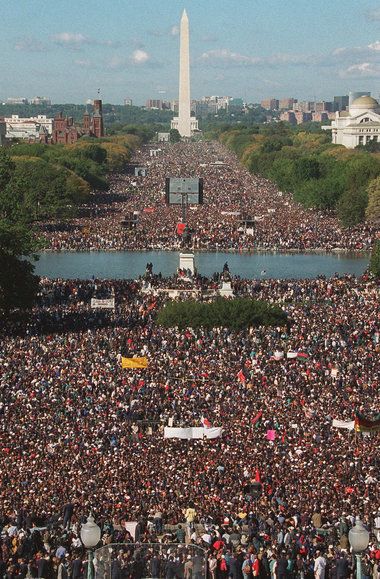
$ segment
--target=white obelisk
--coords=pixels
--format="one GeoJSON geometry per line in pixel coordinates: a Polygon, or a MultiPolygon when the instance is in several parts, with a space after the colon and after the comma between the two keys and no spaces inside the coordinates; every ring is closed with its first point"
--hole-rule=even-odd
{"type": "Polygon", "coordinates": [[[191,117],[190,94],[190,74],[189,51],[189,22],[186,10],[184,10],[181,18],[180,27],[180,52],[179,75],[179,109],[178,116],[173,119],[171,127],[177,129],[182,137],[190,137],[194,130],[198,130],[197,122],[195,117],[191,117]]]}

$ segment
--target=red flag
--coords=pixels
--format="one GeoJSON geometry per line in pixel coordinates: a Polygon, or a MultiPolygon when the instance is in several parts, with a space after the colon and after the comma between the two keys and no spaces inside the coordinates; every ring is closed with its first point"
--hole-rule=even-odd
{"type": "Polygon", "coordinates": [[[263,413],[261,409],[251,421],[252,425],[255,425],[261,418],[263,413]]]}
{"type": "Polygon", "coordinates": [[[245,384],[246,380],[246,378],[244,374],[242,369],[237,373],[237,377],[239,381],[243,384],[245,384]]]}
{"type": "Polygon", "coordinates": [[[211,423],[207,418],[203,417],[202,418],[202,423],[205,428],[211,428],[211,423]]]}
{"type": "Polygon", "coordinates": [[[259,469],[256,468],[255,473],[255,482],[261,483],[261,481],[259,469]]]}
{"type": "Polygon", "coordinates": [[[186,226],[186,224],[181,222],[177,224],[177,234],[179,235],[183,235],[184,230],[186,226]]]}

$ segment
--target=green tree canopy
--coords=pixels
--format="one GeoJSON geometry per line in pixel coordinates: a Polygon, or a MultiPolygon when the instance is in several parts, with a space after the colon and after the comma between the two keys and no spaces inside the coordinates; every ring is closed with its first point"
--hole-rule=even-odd
{"type": "Polygon", "coordinates": [[[357,190],[351,189],[347,189],[340,198],[337,206],[338,216],[344,227],[351,227],[356,225],[364,220],[365,212],[368,199],[366,191],[362,189],[357,190]]]}
{"type": "Polygon", "coordinates": [[[181,139],[181,137],[179,131],[176,129],[170,129],[169,133],[170,137],[170,142],[172,143],[176,143],[180,141],[181,139]]]}
{"type": "Polygon", "coordinates": [[[380,221],[380,177],[378,177],[369,183],[367,191],[368,193],[368,205],[366,211],[366,217],[369,221],[376,222],[380,221]]]}
{"type": "Polygon", "coordinates": [[[370,270],[378,279],[380,276],[380,241],[378,240],[377,240],[374,246],[371,254],[370,265],[370,270]]]}
{"type": "Polygon", "coordinates": [[[5,220],[0,220],[0,310],[8,311],[13,308],[25,308],[30,307],[34,302],[38,291],[39,277],[34,275],[34,267],[32,262],[24,258],[32,255],[36,248],[36,245],[30,231],[26,227],[19,224],[11,224],[5,220]]]}

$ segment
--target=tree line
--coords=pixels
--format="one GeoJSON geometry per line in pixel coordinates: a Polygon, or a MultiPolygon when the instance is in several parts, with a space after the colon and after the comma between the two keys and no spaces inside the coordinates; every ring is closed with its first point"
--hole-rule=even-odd
{"type": "Polygon", "coordinates": [[[344,227],[351,227],[365,220],[376,221],[380,220],[380,152],[377,147],[367,150],[361,147],[356,150],[351,150],[339,145],[331,145],[331,135],[314,126],[312,131],[307,131],[302,126],[294,128],[283,123],[276,124],[237,128],[225,127],[219,130],[214,130],[211,136],[218,139],[232,149],[251,172],[261,175],[275,182],[281,190],[293,193],[295,200],[306,207],[335,211],[344,227]]]}
{"type": "Polygon", "coordinates": [[[29,259],[41,248],[33,233],[33,222],[54,218],[60,219],[75,216],[77,207],[87,200],[92,190],[107,190],[107,175],[109,171],[121,170],[129,160],[132,152],[141,142],[141,137],[135,134],[103,139],[82,139],[73,145],[53,145],[20,143],[8,148],[0,148],[0,310],[30,305],[35,297],[38,286],[38,279],[33,273],[34,268],[29,259]]]}

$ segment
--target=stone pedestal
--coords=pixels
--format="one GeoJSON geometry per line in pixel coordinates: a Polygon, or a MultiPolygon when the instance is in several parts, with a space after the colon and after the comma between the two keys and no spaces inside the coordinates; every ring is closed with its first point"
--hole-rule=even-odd
{"type": "Polygon", "coordinates": [[[231,283],[230,281],[222,281],[222,284],[219,290],[220,295],[223,297],[231,297],[233,296],[233,292],[232,288],[231,283]]]}
{"type": "Polygon", "coordinates": [[[195,272],[194,258],[194,254],[192,253],[180,253],[179,266],[180,269],[185,270],[189,270],[191,271],[191,275],[194,276],[195,272]]]}

